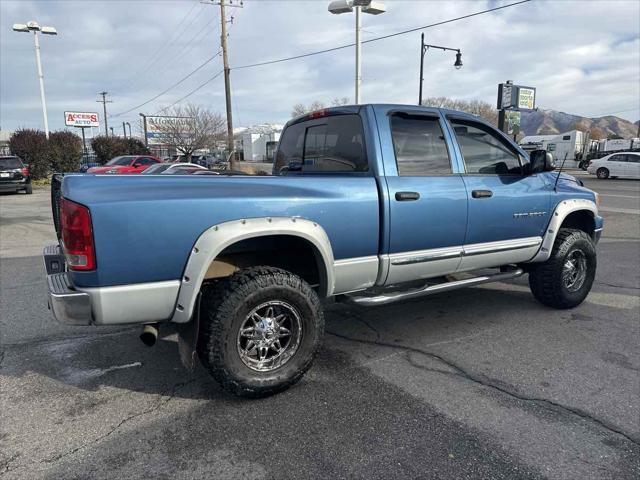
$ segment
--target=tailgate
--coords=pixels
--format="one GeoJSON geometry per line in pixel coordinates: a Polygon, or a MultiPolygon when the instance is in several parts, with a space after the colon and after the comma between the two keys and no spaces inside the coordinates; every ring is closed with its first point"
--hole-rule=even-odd
{"type": "Polygon", "coordinates": [[[61,187],[64,174],[54,174],[52,178],[51,185],[51,203],[54,225],[57,237],[60,242],[61,237],[60,220],[60,200],[62,195],[61,191],[61,187]]]}

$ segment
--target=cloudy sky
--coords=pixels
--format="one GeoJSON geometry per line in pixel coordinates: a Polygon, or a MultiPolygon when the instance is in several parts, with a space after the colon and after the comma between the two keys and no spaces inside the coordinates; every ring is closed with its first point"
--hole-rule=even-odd
{"type": "MultiPolygon", "coordinates": [[[[221,70],[222,58],[216,57],[170,91],[149,102],[219,51],[220,20],[218,7],[202,4],[197,0],[61,0],[0,0],[0,128],[43,127],[31,34],[11,32],[11,24],[32,20],[58,28],[58,37],[42,36],[41,41],[50,129],[63,129],[63,110],[100,111],[97,92],[109,91],[109,123],[119,131],[124,120],[136,126],[139,112],[152,114],[189,94],[221,70]]],[[[640,118],[640,2],[636,0],[536,0],[517,6],[424,30],[429,43],[462,49],[464,66],[460,71],[453,69],[454,54],[431,50],[425,56],[425,95],[495,101],[497,84],[506,80],[537,87],[538,106],[586,116],[613,114],[635,121],[640,118]]],[[[229,8],[227,17],[235,16],[229,34],[230,66],[234,67],[321,50],[354,42],[354,14],[332,15],[327,12],[328,0],[244,0],[244,8],[229,8]]],[[[350,48],[291,61],[232,71],[233,109],[235,126],[288,120],[293,104],[353,96],[354,48],[350,48]]],[[[363,102],[413,103],[417,102],[420,31],[363,45],[363,102]]],[[[380,16],[363,15],[364,40],[473,13],[516,1],[466,0],[385,0],[387,12],[380,16]]],[[[219,76],[185,100],[224,112],[223,77],[219,76]]]]}

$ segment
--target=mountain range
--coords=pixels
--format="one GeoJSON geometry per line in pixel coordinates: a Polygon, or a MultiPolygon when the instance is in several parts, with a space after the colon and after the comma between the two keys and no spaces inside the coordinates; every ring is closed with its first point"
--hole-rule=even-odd
{"type": "Polygon", "coordinates": [[[604,139],[612,134],[624,138],[633,138],[638,136],[638,132],[640,120],[634,123],[630,121],[611,115],[601,117],[589,118],[548,109],[538,109],[537,111],[527,112],[522,112],[521,117],[521,132],[526,135],[536,135],[557,134],[576,129],[587,131],[592,131],[592,136],[595,129],[601,130],[604,139]]]}

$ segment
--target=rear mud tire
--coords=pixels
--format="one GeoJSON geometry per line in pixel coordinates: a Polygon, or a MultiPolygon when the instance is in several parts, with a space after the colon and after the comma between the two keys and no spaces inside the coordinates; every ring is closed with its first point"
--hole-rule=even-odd
{"type": "Polygon", "coordinates": [[[201,325],[197,350],[202,364],[226,391],[242,397],[263,397],[283,391],[299,381],[310,367],[320,347],[324,328],[323,310],[317,294],[303,279],[289,272],[276,268],[261,266],[241,270],[211,286],[203,287],[200,315],[201,325]],[[242,357],[239,336],[246,326],[253,310],[269,303],[289,305],[296,312],[300,331],[297,346],[283,364],[267,371],[258,371],[247,364],[247,359],[242,357]]]}

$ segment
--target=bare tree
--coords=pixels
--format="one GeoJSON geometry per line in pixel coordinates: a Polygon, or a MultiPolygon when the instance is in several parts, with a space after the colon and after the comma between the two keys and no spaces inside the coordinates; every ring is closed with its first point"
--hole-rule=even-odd
{"type": "Polygon", "coordinates": [[[471,101],[453,99],[446,97],[431,97],[423,100],[423,105],[462,111],[481,117],[493,125],[497,126],[498,120],[498,111],[490,104],[481,100],[469,100],[471,101]]]}
{"type": "Polygon", "coordinates": [[[150,124],[158,133],[160,142],[174,148],[186,156],[189,162],[194,151],[205,148],[214,148],[219,141],[223,140],[226,131],[225,120],[220,114],[193,104],[189,104],[185,106],[175,106],[167,111],[166,116],[160,117],[149,117],[150,124]]]}
{"type": "MultiPolygon", "coordinates": [[[[305,105],[301,103],[295,104],[292,109],[291,116],[295,117],[326,108],[326,103],[316,100],[309,104],[305,105]]],[[[346,105],[350,102],[348,97],[340,97],[342,98],[335,97],[331,102],[331,106],[339,106],[346,105]]]]}

